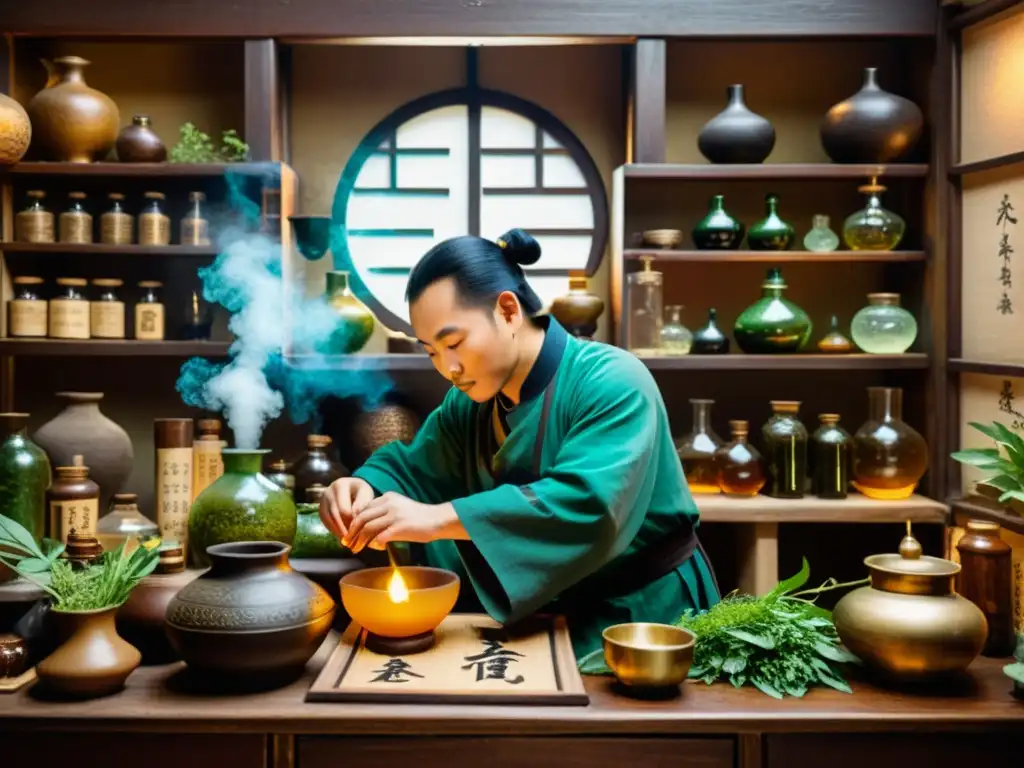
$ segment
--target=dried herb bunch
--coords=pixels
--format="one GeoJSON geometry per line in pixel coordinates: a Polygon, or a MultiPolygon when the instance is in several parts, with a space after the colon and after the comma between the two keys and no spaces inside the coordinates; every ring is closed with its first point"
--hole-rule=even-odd
{"type": "Polygon", "coordinates": [[[223,131],[220,148],[216,147],[211,137],[197,128],[193,123],[187,122],[181,126],[178,143],[170,150],[169,159],[171,163],[225,163],[246,161],[249,153],[249,147],[239,136],[236,130],[232,129],[223,131]]]}
{"type": "Polygon", "coordinates": [[[45,538],[39,545],[27,530],[13,519],[0,515],[0,562],[45,590],[54,599],[53,610],[64,612],[84,612],[101,610],[119,606],[125,602],[138,582],[154,570],[159,560],[158,539],[136,547],[129,556],[123,543],[117,549],[103,554],[97,563],[75,570],[67,560],[61,559],[64,544],[45,538]]]}

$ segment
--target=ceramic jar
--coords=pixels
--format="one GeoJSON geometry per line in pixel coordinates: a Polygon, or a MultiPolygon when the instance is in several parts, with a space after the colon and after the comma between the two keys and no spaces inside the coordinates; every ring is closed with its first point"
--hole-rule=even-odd
{"type": "Polygon", "coordinates": [[[852,475],[855,488],[869,498],[885,500],[909,499],[928,467],[928,446],[923,437],[902,419],[902,388],[868,387],[869,407],[868,418],[855,434],[852,455],[852,475]]]}
{"type": "Polygon", "coordinates": [[[727,107],[703,126],[698,137],[698,149],[711,163],[763,163],[774,147],[776,137],[774,128],[768,120],[748,109],[745,103],[743,84],[734,84],[727,87],[727,107]]]}
{"type": "Polygon", "coordinates": [[[128,676],[140,665],[141,657],[140,652],[118,635],[115,624],[116,606],[96,611],[72,613],[51,611],[50,615],[61,644],[56,650],[36,666],[39,682],[51,693],[72,698],[93,698],[109,695],[122,689],[128,676]]]}
{"type": "Polygon", "coordinates": [[[307,438],[307,451],[287,469],[294,478],[294,492],[293,497],[296,501],[305,499],[307,489],[314,485],[328,486],[335,480],[349,475],[348,469],[329,455],[332,440],[328,435],[310,434],[307,438]]]}
{"type": "Polygon", "coordinates": [[[747,354],[795,353],[799,351],[811,337],[812,322],[804,310],[783,296],[787,287],[779,268],[770,268],[762,285],[762,297],[744,310],[736,321],[733,334],[739,347],[747,354]]]}
{"type": "MultiPolygon", "coordinates": [[[[1,413],[0,418],[0,508],[0,513],[14,520],[26,529],[38,544],[45,534],[46,518],[46,492],[51,482],[51,467],[46,452],[27,437],[28,413],[1,413]]],[[[0,562],[0,583],[12,579],[15,573],[0,562]]]]}
{"type": "Polygon", "coordinates": [[[0,94],[0,165],[8,165],[16,163],[24,156],[29,146],[32,135],[32,127],[26,110],[14,99],[4,94],[0,94]]]}
{"type": "Polygon", "coordinates": [[[286,681],[300,674],[329,631],[335,612],[335,604],[326,591],[291,568],[288,561],[289,546],[279,541],[227,543],[211,546],[208,551],[212,568],[172,597],[167,610],[166,629],[171,645],[195,673],[243,680],[248,683],[286,681]]]}
{"type": "Polygon", "coordinates": [[[335,270],[327,273],[325,298],[328,304],[337,315],[338,323],[328,342],[327,354],[352,354],[362,349],[372,335],[375,324],[374,314],[355,296],[351,289],[348,270],[335,270]]]}
{"type": "Polygon", "coordinates": [[[588,280],[585,276],[569,277],[569,292],[554,299],[551,304],[550,313],[565,329],[578,338],[591,339],[597,330],[597,322],[604,309],[604,300],[589,291],[588,280]]]}
{"type": "Polygon", "coordinates": [[[123,128],[117,138],[115,146],[119,162],[128,163],[160,163],[167,159],[167,148],[152,128],[150,118],[144,115],[135,115],[132,120],[132,124],[123,128]]]}

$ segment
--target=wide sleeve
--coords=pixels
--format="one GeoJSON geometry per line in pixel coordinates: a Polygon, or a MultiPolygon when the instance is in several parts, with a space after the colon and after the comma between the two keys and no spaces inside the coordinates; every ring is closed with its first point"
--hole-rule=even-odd
{"type": "Polygon", "coordinates": [[[522,619],[623,552],[643,523],[656,481],[655,449],[662,405],[654,380],[638,360],[633,366],[630,359],[613,358],[587,372],[585,386],[572,387],[566,436],[552,464],[537,481],[521,486],[508,484],[452,502],[471,542],[458,542],[461,555],[485,610],[496,620],[507,623],[522,619]]]}
{"type": "Polygon", "coordinates": [[[437,504],[446,502],[465,491],[464,458],[470,436],[466,416],[468,411],[457,399],[465,396],[453,387],[438,407],[427,418],[412,441],[407,444],[396,441],[383,446],[373,453],[353,475],[366,481],[379,493],[395,492],[422,503],[437,504]]]}

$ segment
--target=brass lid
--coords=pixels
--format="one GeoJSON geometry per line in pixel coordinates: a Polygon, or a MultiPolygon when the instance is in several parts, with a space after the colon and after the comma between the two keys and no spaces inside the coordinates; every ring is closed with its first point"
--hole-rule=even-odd
{"type": "Polygon", "coordinates": [[[138,126],[145,127],[150,125],[150,117],[147,115],[133,115],[133,124],[138,126]]]}
{"type": "Polygon", "coordinates": [[[76,200],[83,200],[87,198],[86,193],[79,191],[69,192],[68,197],[76,200]]]}
{"type": "Polygon", "coordinates": [[[30,190],[25,194],[29,197],[37,199],[42,199],[46,197],[46,192],[42,190],[30,190]]]}
{"type": "Polygon", "coordinates": [[[34,276],[21,276],[13,278],[13,284],[33,285],[40,284],[44,282],[43,278],[34,276]]]}
{"type": "Polygon", "coordinates": [[[828,425],[833,425],[838,424],[841,415],[832,413],[824,413],[819,415],[819,419],[821,424],[828,425]]]}
{"type": "Polygon", "coordinates": [[[166,196],[163,192],[150,191],[143,194],[146,199],[160,200],[164,200],[166,196]]]}
{"type": "Polygon", "coordinates": [[[906,522],[907,533],[901,542],[898,554],[894,553],[876,554],[865,558],[864,563],[869,568],[872,588],[887,592],[926,596],[940,596],[953,594],[953,579],[961,571],[961,566],[949,560],[922,554],[924,549],[912,534],[911,521],[906,522]]]}
{"type": "Polygon", "coordinates": [[[585,277],[569,277],[569,290],[588,290],[588,279],[585,277]]]}
{"type": "Polygon", "coordinates": [[[58,285],[67,286],[83,287],[87,285],[87,280],[83,278],[76,278],[63,277],[55,279],[58,285]]]}
{"type": "Polygon", "coordinates": [[[220,419],[206,418],[208,419],[200,419],[197,423],[202,438],[210,439],[215,438],[219,438],[219,433],[222,427],[220,419]]]}
{"type": "Polygon", "coordinates": [[[319,483],[315,483],[306,488],[305,494],[308,503],[318,503],[327,490],[327,487],[319,483]]]}
{"type": "Polygon", "coordinates": [[[864,193],[880,193],[886,191],[886,187],[878,183],[877,177],[872,177],[870,183],[858,187],[858,191],[864,193]]]}
{"type": "Polygon", "coordinates": [[[966,530],[975,533],[998,536],[1000,531],[1000,525],[994,522],[983,520],[970,519],[966,525],[966,530]]]}
{"type": "Polygon", "coordinates": [[[125,199],[125,195],[121,193],[109,193],[107,198],[116,201],[120,201],[125,199]]]}
{"type": "Polygon", "coordinates": [[[112,278],[98,278],[92,280],[93,285],[103,287],[119,287],[123,285],[123,280],[112,278]]]}
{"type": "Polygon", "coordinates": [[[900,293],[894,293],[878,292],[876,293],[869,293],[867,296],[869,303],[873,305],[879,305],[900,306],[900,293]]]}
{"type": "Polygon", "coordinates": [[[77,454],[72,457],[72,464],[69,466],[59,466],[54,469],[62,479],[84,479],[88,477],[89,468],[84,463],[84,456],[77,454]]]}
{"type": "Polygon", "coordinates": [[[182,546],[174,540],[170,540],[162,543],[159,552],[159,559],[156,569],[156,573],[165,574],[179,573],[185,571],[185,565],[184,552],[182,546]]]}
{"type": "Polygon", "coordinates": [[[749,422],[746,420],[731,420],[728,422],[733,434],[747,434],[749,429],[749,422]]]}
{"type": "Polygon", "coordinates": [[[332,443],[332,439],[328,435],[312,434],[307,436],[307,446],[311,449],[320,449],[325,448],[332,443]]]}
{"type": "Polygon", "coordinates": [[[137,505],[138,495],[134,493],[117,493],[113,495],[112,500],[115,506],[128,506],[137,505]]]}
{"type": "Polygon", "coordinates": [[[270,464],[270,469],[283,472],[287,471],[288,464],[285,459],[277,459],[270,464]]]}
{"type": "Polygon", "coordinates": [[[163,286],[163,283],[160,281],[147,280],[138,282],[138,287],[145,288],[158,288],[163,286]]]}
{"type": "Polygon", "coordinates": [[[802,401],[788,401],[774,400],[769,402],[774,413],[798,413],[802,401]]]}

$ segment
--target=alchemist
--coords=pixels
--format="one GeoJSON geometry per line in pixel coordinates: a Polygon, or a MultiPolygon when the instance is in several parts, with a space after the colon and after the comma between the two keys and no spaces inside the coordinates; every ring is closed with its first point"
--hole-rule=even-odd
{"type": "Polygon", "coordinates": [[[439,373],[454,385],[409,444],[393,442],[377,450],[350,478],[337,479],[321,499],[320,515],[325,525],[353,552],[408,541],[421,564],[455,571],[463,581],[458,610],[483,610],[501,624],[511,624],[539,610],[566,615],[577,658],[602,647],[601,630],[613,624],[636,621],[674,623],[686,609],[705,609],[720,600],[714,575],[695,534],[700,520],[673,444],[667,412],[657,385],[645,365],[629,352],[607,344],[573,338],[552,316],[541,314],[542,303],[526,280],[522,266],[537,262],[541,252],[538,242],[522,230],[512,230],[495,242],[472,236],[455,237],[433,246],[411,271],[406,292],[412,328],[439,373]]]}

